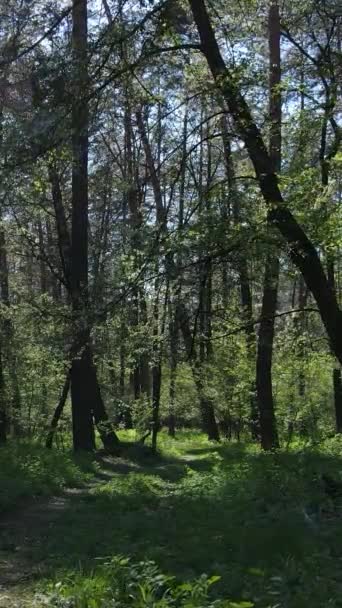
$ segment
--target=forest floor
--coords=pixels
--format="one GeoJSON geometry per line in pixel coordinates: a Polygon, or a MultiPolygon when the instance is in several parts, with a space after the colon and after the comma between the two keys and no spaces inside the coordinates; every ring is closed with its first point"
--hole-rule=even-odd
{"type": "MultiPolygon", "coordinates": [[[[313,449],[300,449],[268,455],[261,453],[256,447],[237,443],[213,445],[200,436],[183,433],[174,442],[163,436],[160,454],[154,457],[146,450],[128,449],[121,458],[99,456],[95,459],[74,460],[72,456],[55,451],[48,456],[40,449],[26,445],[16,451],[10,464],[11,472],[0,469],[0,515],[3,508],[0,524],[0,608],[18,608],[47,605],[51,593],[76,576],[78,587],[89,583],[95,569],[101,570],[101,558],[124,556],[135,562],[153,560],[162,571],[174,575],[183,581],[191,580],[205,573],[222,578],[214,587],[217,597],[243,598],[263,607],[272,606],[291,608],[342,606],[342,519],[339,507],[327,498],[319,481],[320,474],[327,472],[337,479],[342,475],[342,444],[338,442],[313,449]],[[14,469],[18,456],[21,463],[16,474],[14,469]]],[[[0,451],[0,466],[6,460],[0,451]]]]}

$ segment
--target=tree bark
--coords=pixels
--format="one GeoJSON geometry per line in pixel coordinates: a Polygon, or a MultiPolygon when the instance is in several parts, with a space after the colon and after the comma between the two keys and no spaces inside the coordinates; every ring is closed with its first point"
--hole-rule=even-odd
{"type": "Polygon", "coordinates": [[[154,353],[156,360],[153,365],[152,372],[152,451],[155,453],[157,449],[157,438],[160,426],[160,420],[159,416],[162,375],[161,355],[160,350],[160,346],[161,345],[157,344],[154,349],[154,353]]]}
{"type": "Polygon", "coordinates": [[[192,373],[199,399],[202,422],[202,426],[208,436],[208,440],[220,441],[220,436],[217,423],[215,417],[214,407],[212,402],[206,394],[204,381],[201,369],[201,365],[195,349],[187,311],[183,302],[178,301],[176,310],[177,318],[182,334],[188,360],[191,366],[192,373]]]}
{"type": "MultiPolygon", "coordinates": [[[[70,288],[74,325],[74,341],[71,365],[71,391],[74,450],[94,450],[95,444],[94,421],[98,428],[104,447],[111,450],[117,448],[119,441],[111,426],[103,403],[90,343],[90,324],[88,316],[89,303],[88,284],[88,124],[89,120],[88,101],[89,80],[88,73],[87,0],[73,0],[72,14],[73,22],[72,40],[73,46],[74,84],[72,108],[72,226],[70,275],[70,288]]],[[[56,183],[55,197],[60,213],[60,230],[63,235],[61,242],[62,257],[66,255],[68,245],[58,190],[56,183]]]]}
{"type": "Polygon", "coordinates": [[[87,100],[88,82],[88,64],[87,17],[87,0],[73,0],[72,14],[73,24],[72,35],[74,75],[73,82],[74,86],[72,108],[72,152],[73,156],[72,171],[72,224],[70,285],[74,323],[75,336],[78,348],[73,357],[71,364],[71,390],[73,433],[74,450],[93,450],[95,446],[95,440],[93,420],[88,392],[85,386],[89,370],[88,361],[88,347],[89,335],[87,314],[88,314],[88,183],[88,104],[87,100]]]}
{"type": "Polygon", "coordinates": [[[336,366],[333,371],[333,376],[334,398],[335,415],[336,425],[336,433],[341,434],[342,432],[342,385],[341,368],[336,366]]]}
{"type": "Polygon", "coordinates": [[[56,408],[50,425],[50,429],[46,439],[46,448],[50,449],[52,448],[54,436],[67,399],[70,387],[70,372],[68,372],[62,391],[59,401],[56,408]]]}
{"type": "MultiPolygon", "coordinates": [[[[272,247],[267,253],[266,259],[261,316],[258,339],[256,374],[256,384],[260,423],[261,444],[263,449],[267,450],[279,447],[279,443],[275,417],[272,378],[273,345],[275,330],[275,318],[277,307],[277,300],[280,268],[278,251],[272,247]]],[[[281,173],[281,135],[282,103],[280,90],[281,80],[280,23],[279,7],[276,0],[271,0],[268,17],[269,47],[269,107],[270,129],[269,156],[275,173],[281,173]]],[[[269,225],[269,233],[273,225],[269,225]]]]}
{"type": "Polygon", "coordinates": [[[169,305],[169,311],[170,321],[169,325],[170,347],[170,374],[169,397],[168,429],[169,436],[174,438],[176,433],[175,398],[176,400],[176,380],[178,361],[178,338],[179,332],[177,320],[177,317],[172,305],[169,305]]]}
{"type": "MultiPolygon", "coordinates": [[[[169,398],[168,432],[170,437],[175,437],[176,433],[176,418],[175,411],[176,389],[176,384],[178,361],[179,333],[179,326],[176,307],[178,301],[180,300],[182,288],[182,273],[180,269],[182,268],[182,254],[180,251],[176,257],[175,266],[175,272],[176,280],[170,283],[169,324],[170,346],[170,375],[169,398]]],[[[188,127],[188,106],[186,105],[183,125],[182,154],[180,172],[179,197],[178,222],[178,230],[180,234],[183,230],[184,224],[185,188],[188,127]]]]}
{"type": "Polygon", "coordinates": [[[272,376],[272,365],[274,330],[274,317],[277,305],[277,300],[279,269],[279,260],[276,254],[273,259],[268,253],[266,264],[261,318],[258,339],[256,375],[256,383],[260,425],[261,445],[264,450],[270,450],[279,446],[273,399],[272,376]]]}

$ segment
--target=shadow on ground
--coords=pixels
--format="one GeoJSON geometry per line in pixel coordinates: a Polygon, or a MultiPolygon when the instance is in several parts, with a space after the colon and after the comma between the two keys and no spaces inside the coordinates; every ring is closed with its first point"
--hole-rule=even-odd
{"type": "Polygon", "coordinates": [[[337,562],[342,559],[342,524],[338,518],[318,526],[307,525],[302,514],[302,506],[315,500],[323,504],[325,498],[316,478],[325,470],[336,476],[342,472],[342,458],[313,453],[285,453],[270,455],[247,452],[244,445],[225,444],[189,449],[179,458],[152,456],[148,450],[127,449],[121,458],[99,456],[95,481],[87,487],[67,494],[63,508],[48,520],[26,550],[27,559],[42,573],[57,576],[58,571],[94,564],[94,559],[120,554],[139,560],[154,559],[162,569],[185,578],[199,575],[203,572],[219,574],[232,595],[240,594],[246,571],[252,568],[272,573],[283,570],[285,563],[304,564],[311,559],[310,571],[313,577],[316,571],[322,575],[328,566],[327,553],[337,562]]]}

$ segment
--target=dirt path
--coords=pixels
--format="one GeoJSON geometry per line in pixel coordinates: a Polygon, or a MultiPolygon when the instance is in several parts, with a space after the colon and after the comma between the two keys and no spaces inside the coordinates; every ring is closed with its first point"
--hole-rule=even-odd
{"type": "Polygon", "coordinates": [[[42,605],[35,601],[31,590],[35,581],[44,576],[46,569],[44,556],[39,563],[31,558],[33,550],[43,546],[50,533],[51,529],[70,506],[71,502],[88,495],[90,491],[97,486],[107,482],[118,472],[125,472],[131,468],[125,463],[108,458],[109,459],[101,459],[101,474],[82,488],[66,488],[62,495],[47,498],[41,497],[28,501],[24,501],[11,512],[5,514],[0,520],[0,608],[25,608],[42,605]]]}
{"type": "MultiPolygon", "coordinates": [[[[133,470],[138,470],[139,466],[128,459],[99,455],[98,458],[101,468],[90,482],[80,488],[66,488],[60,496],[44,497],[24,501],[14,509],[0,518],[0,608],[35,608],[45,605],[33,599],[33,583],[46,575],[46,566],[44,556],[39,563],[32,559],[32,554],[35,549],[42,547],[49,536],[52,528],[68,509],[72,503],[85,497],[95,488],[113,479],[116,475],[126,474],[133,470]]],[[[44,551],[39,551],[40,554],[44,555],[44,551]]]]}
{"type": "Polygon", "coordinates": [[[44,559],[39,563],[32,563],[31,557],[33,548],[43,544],[45,539],[49,534],[49,530],[60,517],[68,506],[72,497],[76,494],[84,495],[89,492],[90,487],[79,489],[67,489],[62,496],[36,499],[17,508],[12,512],[6,515],[0,523],[0,608],[21,608],[28,604],[32,606],[32,597],[25,598],[24,586],[29,586],[36,579],[44,574],[44,559]]]}
{"type": "Polygon", "coordinates": [[[140,470],[140,465],[129,458],[98,455],[97,459],[100,464],[100,468],[90,482],[80,488],[68,488],[60,495],[47,498],[41,497],[23,502],[10,512],[0,518],[0,608],[40,608],[43,604],[33,599],[33,584],[47,573],[46,557],[43,550],[35,551],[42,548],[49,537],[55,524],[74,503],[83,499],[95,488],[111,480],[118,475],[125,475],[132,471],[140,470]],[[37,554],[43,555],[39,562],[36,558],[37,554]],[[35,559],[31,559],[34,552],[35,559]]]}

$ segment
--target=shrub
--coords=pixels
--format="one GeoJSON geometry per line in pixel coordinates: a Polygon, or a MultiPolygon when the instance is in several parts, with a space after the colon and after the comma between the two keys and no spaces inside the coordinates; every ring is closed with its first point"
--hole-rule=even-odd
{"type": "Polygon", "coordinates": [[[107,561],[89,575],[79,573],[68,577],[54,585],[54,590],[51,592],[48,605],[60,608],[182,608],[252,608],[253,604],[249,602],[232,602],[230,600],[210,599],[210,590],[212,585],[218,581],[220,577],[203,575],[192,582],[179,583],[174,577],[163,574],[153,561],[134,563],[127,558],[116,557],[107,561]]]}

